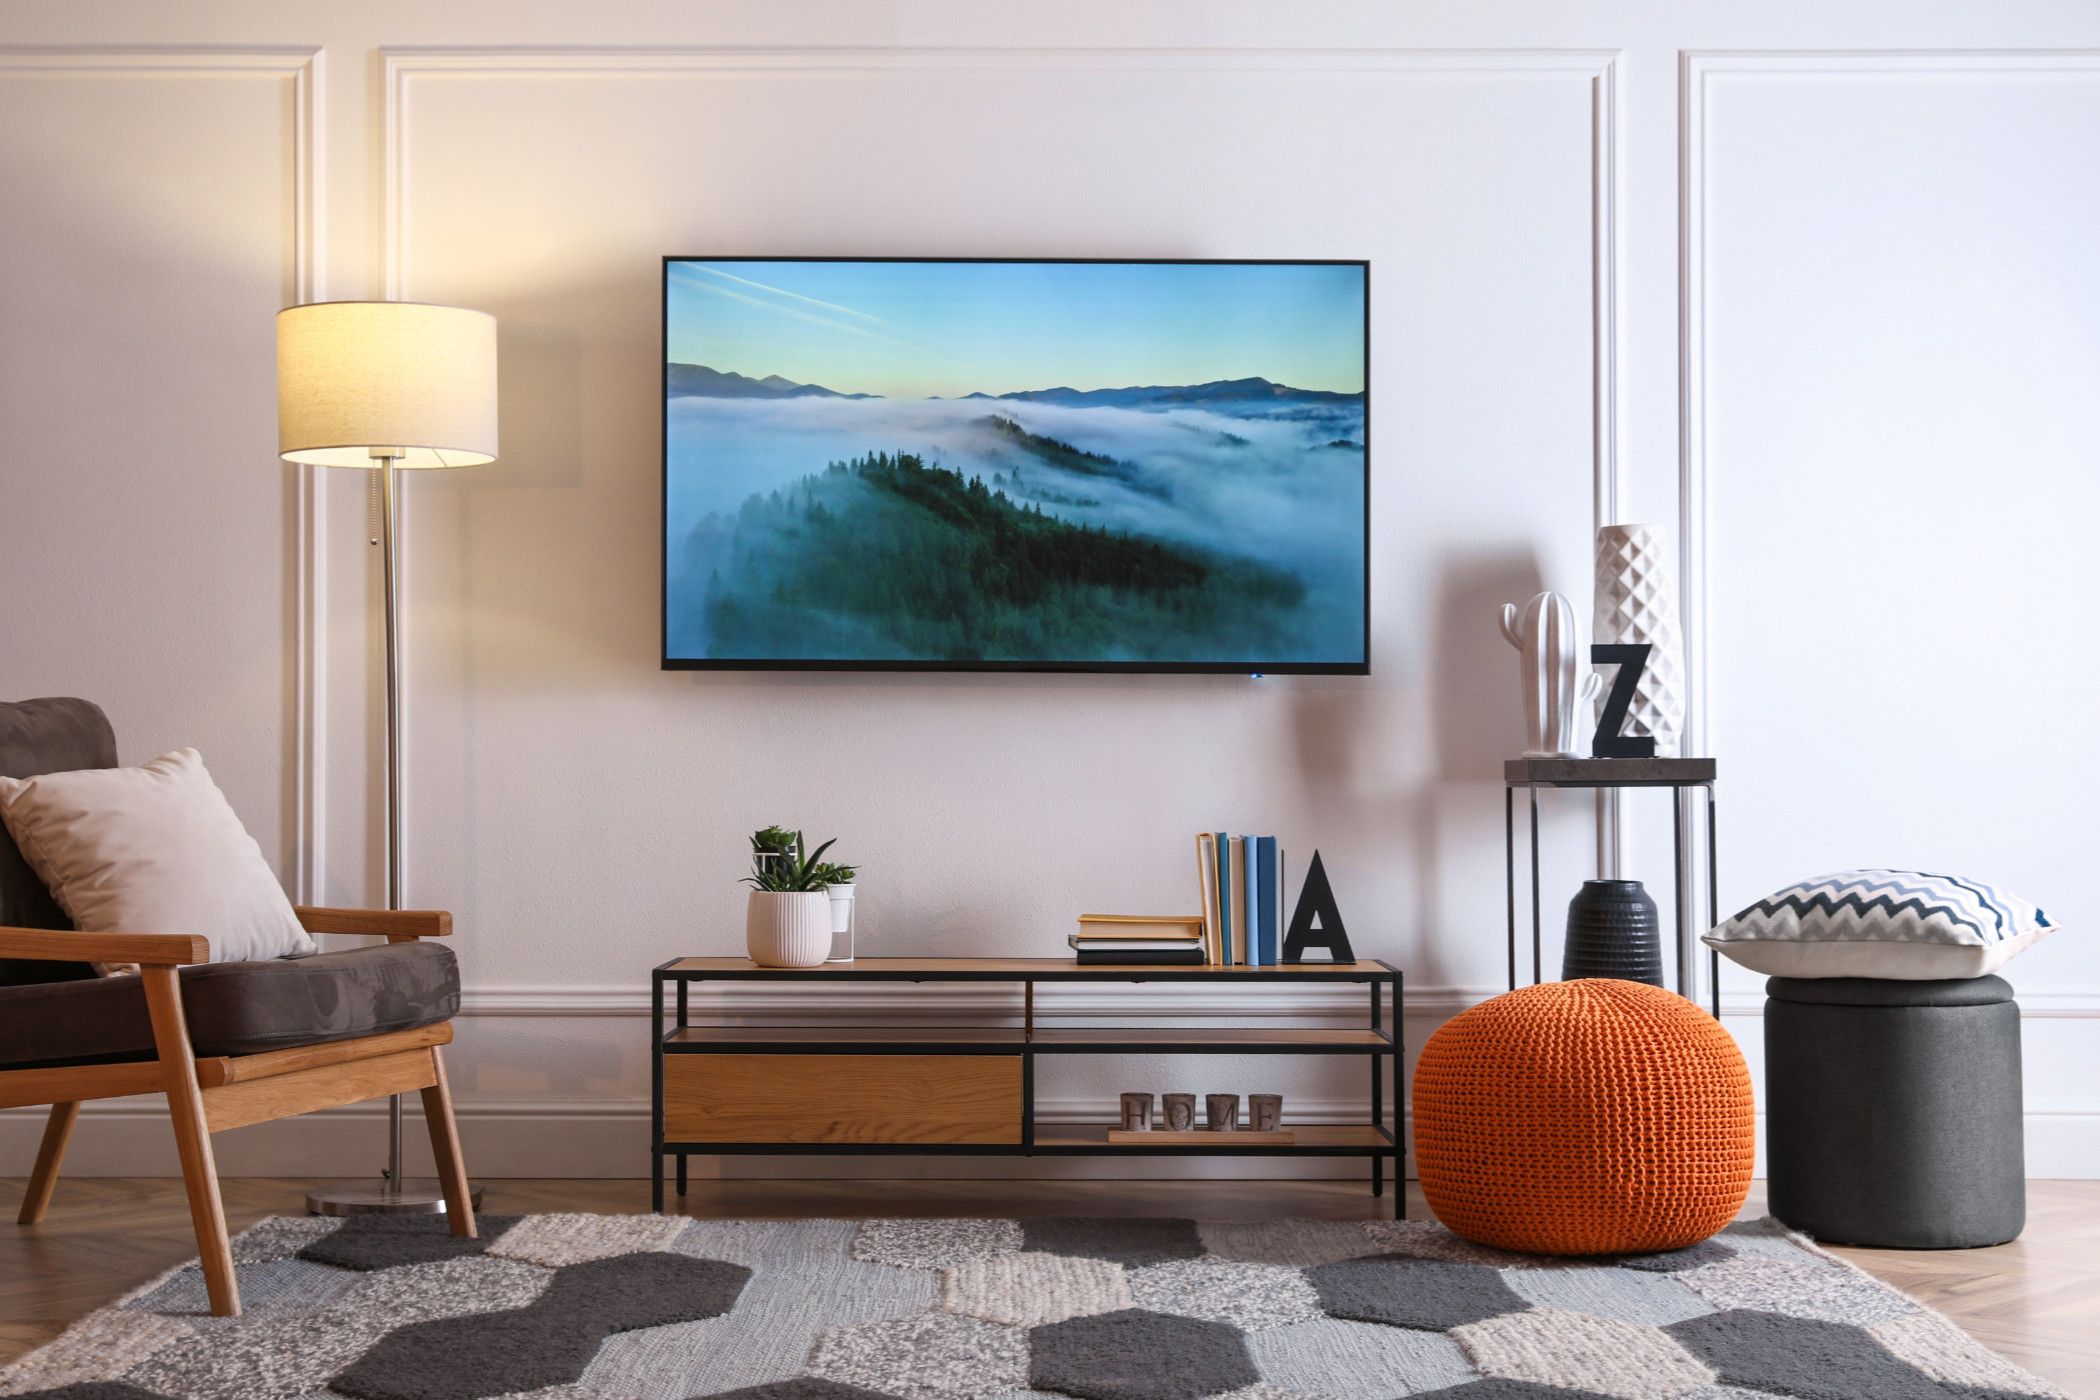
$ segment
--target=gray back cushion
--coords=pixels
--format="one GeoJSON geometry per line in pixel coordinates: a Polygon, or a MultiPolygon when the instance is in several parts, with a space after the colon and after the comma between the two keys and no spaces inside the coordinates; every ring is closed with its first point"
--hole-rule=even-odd
{"type": "MultiPolygon", "coordinates": [[[[0,703],[0,775],[23,778],[49,773],[118,766],[113,731],[101,708],[85,700],[70,698],[46,698],[0,703]]],[[[4,827],[0,825],[0,926],[64,930],[73,926],[38,876],[29,867],[4,827]]],[[[0,986],[46,982],[93,976],[89,964],[0,959],[0,986]]]]}

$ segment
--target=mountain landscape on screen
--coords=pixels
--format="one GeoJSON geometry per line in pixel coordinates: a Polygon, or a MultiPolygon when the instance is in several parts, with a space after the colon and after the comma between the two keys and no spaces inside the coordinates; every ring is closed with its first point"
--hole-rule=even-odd
{"type": "MultiPolygon", "coordinates": [[[[1342,344],[1328,347],[1339,372],[1301,346],[1266,345],[1256,315],[1227,318],[1248,343],[1219,344],[1214,326],[1170,324],[1191,296],[1215,304],[1221,269],[1277,274],[1278,265],[1106,265],[1140,272],[1158,327],[1118,329],[1131,288],[1096,264],[1034,264],[1025,279],[997,264],[762,264],[668,264],[666,324],[666,653],[668,662],[1061,666],[1146,665],[1347,668],[1365,659],[1365,405],[1360,265],[1283,265],[1326,295],[1313,320],[1342,344]],[[1258,363],[1265,353],[1344,381],[1310,387],[1262,373],[1104,384],[1089,360],[1125,361],[1133,334],[1168,364],[1258,363]],[[1035,365],[1062,372],[1012,382],[1035,365]]],[[[1250,292],[1259,311],[1281,291],[1250,292]]]]}

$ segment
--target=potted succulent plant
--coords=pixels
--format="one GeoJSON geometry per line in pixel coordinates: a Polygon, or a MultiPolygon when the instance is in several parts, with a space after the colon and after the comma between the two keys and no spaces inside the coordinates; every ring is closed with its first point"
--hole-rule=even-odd
{"type": "Polygon", "coordinates": [[[805,856],[802,835],[774,826],[755,833],[751,839],[754,871],[743,882],[753,886],[747,902],[746,930],[748,955],[758,965],[776,967],[807,967],[821,965],[830,954],[832,935],[830,904],[820,872],[825,868],[821,858],[834,842],[828,841],[805,856]]]}
{"type": "Polygon", "coordinates": [[[816,877],[822,881],[830,903],[832,942],[828,962],[851,962],[855,959],[854,914],[855,881],[859,870],[854,866],[827,862],[819,867],[816,877]]]}
{"type": "Polygon", "coordinates": [[[777,825],[772,825],[755,832],[750,839],[755,863],[762,865],[799,852],[800,834],[777,825]]]}

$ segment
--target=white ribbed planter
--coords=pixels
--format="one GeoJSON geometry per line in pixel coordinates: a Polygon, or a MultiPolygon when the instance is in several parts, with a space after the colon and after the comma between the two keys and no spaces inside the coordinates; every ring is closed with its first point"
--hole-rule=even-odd
{"type": "Polygon", "coordinates": [[[779,893],[753,890],[748,894],[746,930],[748,956],[757,964],[770,967],[813,967],[826,962],[832,943],[831,901],[825,892],[779,893]]]}

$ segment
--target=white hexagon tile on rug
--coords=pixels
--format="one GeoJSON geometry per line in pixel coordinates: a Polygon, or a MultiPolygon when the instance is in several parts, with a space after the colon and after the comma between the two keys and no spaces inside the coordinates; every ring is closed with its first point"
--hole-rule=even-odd
{"type": "Polygon", "coordinates": [[[671,1216],[484,1216],[479,1240],[452,1240],[438,1219],[266,1220],[234,1241],[246,1316],[210,1318],[196,1265],[171,1270],[0,1373],[0,1395],[48,1400],[1350,1400],[1440,1395],[1455,1400],[2029,1400],[2061,1394],[1970,1339],[1949,1321],[1769,1222],[1742,1223],[1687,1251],[1616,1259],[1543,1259],[1478,1248],[1430,1224],[1278,1220],[1236,1225],[1153,1219],[690,1221],[671,1216]]]}
{"type": "Polygon", "coordinates": [[[942,1271],[942,1306],[951,1312],[1009,1326],[1031,1327],[1089,1314],[1113,1311],[1132,1306],[1131,1287],[1124,1268],[1109,1261],[1025,1251],[971,1260],[942,1271]]]}

